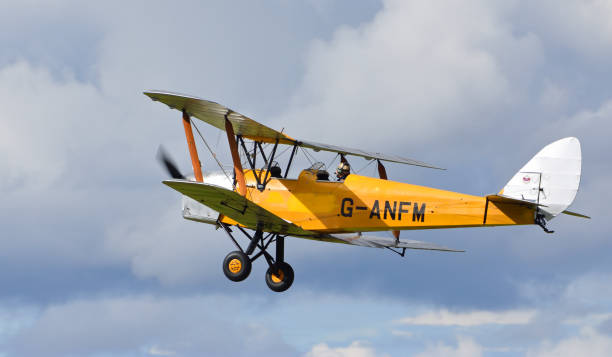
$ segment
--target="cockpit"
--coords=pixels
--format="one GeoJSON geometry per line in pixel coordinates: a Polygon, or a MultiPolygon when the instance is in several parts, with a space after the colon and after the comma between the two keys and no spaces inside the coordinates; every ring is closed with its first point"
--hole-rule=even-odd
{"type": "Polygon", "coordinates": [[[308,172],[316,176],[316,180],[319,181],[329,181],[329,173],[325,168],[325,164],[321,162],[316,162],[313,164],[308,168],[302,171],[308,172]]]}
{"type": "MultiPolygon", "coordinates": [[[[330,181],[330,175],[325,166],[324,162],[316,162],[308,168],[303,170],[300,175],[300,178],[309,176],[311,180],[314,179],[318,181],[330,181]]],[[[335,175],[338,181],[344,181],[349,174],[351,170],[350,166],[344,157],[341,157],[341,161],[338,167],[335,172],[335,175]]]]}

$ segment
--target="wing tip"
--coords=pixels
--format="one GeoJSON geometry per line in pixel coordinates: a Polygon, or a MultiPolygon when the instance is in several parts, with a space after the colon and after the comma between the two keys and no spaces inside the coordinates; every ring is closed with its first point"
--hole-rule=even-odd
{"type": "Polygon", "coordinates": [[[427,250],[440,251],[447,252],[460,253],[464,253],[467,251],[462,249],[447,248],[449,247],[439,246],[441,247],[422,248],[408,248],[411,249],[418,249],[427,250]]]}
{"type": "Polygon", "coordinates": [[[176,92],[169,91],[165,90],[146,90],[142,93],[152,99],[154,101],[159,101],[159,99],[155,97],[158,96],[170,96],[183,98],[187,99],[198,100],[205,100],[199,97],[187,94],[176,92]]]}
{"type": "Polygon", "coordinates": [[[170,187],[174,188],[174,186],[176,186],[180,184],[199,184],[199,182],[186,179],[167,179],[169,180],[164,180],[160,183],[162,183],[170,187]]]}
{"type": "Polygon", "coordinates": [[[448,170],[446,168],[438,167],[432,165],[428,165],[430,166],[426,166],[429,168],[439,170],[444,171],[448,170]]]}
{"type": "Polygon", "coordinates": [[[413,162],[401,162],[399,163],[407,164],[415,166],[433,169],[439,170],[446,171],[447,169],[423,162],[412,160],[408,160],[413,162]]]}

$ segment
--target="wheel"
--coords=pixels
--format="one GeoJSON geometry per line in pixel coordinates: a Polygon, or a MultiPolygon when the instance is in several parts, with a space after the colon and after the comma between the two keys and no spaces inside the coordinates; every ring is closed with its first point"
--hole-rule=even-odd
{"type": "Polygon", "coordinates": [[[281,292],[286,290],[292,285],[294,278],[294,272],[291,266],[285,262],[281,262],[275,264],[267,270],[265,277],[266,283],[270,289],[276,292],[281,292]]]}
{"type": "Polygon", "coordinates": [[[252,265],[250,260],[248,256],[244,253],[240,251],[231,251],[225,258],[223,262],[223,271],[226,277],[231,280],[237,282],[241,281],[247,278],[250,274],[252,265]]]}

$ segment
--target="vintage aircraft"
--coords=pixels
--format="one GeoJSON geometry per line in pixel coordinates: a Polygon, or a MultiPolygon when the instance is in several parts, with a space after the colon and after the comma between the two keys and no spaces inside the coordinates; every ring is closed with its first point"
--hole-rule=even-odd
{"type": "Polygon", "coordinates": [[[578,139],[571,137],[556,141],[546,146],[515,174],[499,193],[481,197],[387,180],[387,176],[383,161],[433,168],[438,168],[422,162],[401,157],[295,139],[261,124],[220,104],[194,97],[161,91],[146,91],[144,95],[182,112],[182,119],[195,177],[187,179],[161,150],[160,157],[173,179],[162,182],[183,194],[183,218],[211,224],[223,228],[238,249],[228,254],[223,261],[223,272],[231,281],[242,281],[249,276],[252,262],[263,255],[269,266],[264,279],[271,290],[279,292],[289,289],[294,279],[293,269],[285,262],[284,251],[285,237],[289,236],[331,242],[390,249],[403,256],[407,248],[458,252],[462,251],[413,240],[400,240],[400,230],[537,224],[548,234],[546,222],[561,213],[587,218],[583,215],[565,210],[576,197],[581,174],[581,151],[578,139]],[[226,132],[233,163],[233,176],[219,172],[203,175],[192,130],[192,116],[226,132]],[[298,149],[334,152],[341,158],[336,181],[332,181],[322,164],[317,163],[302,171],[297,178],[287,178],[298,149]],[[365,177],[351,172],[346,156],[357,156],[377,161],[379,178],[365,177]],[[284,170],[275,161],[279,145],[289,145],[291,153],[284,170]],[[246,249],[242,248],[233,235],[238,232],[249,238],[246,249]],[[363,232],[392,231],[393,237],[366,236],[363,232]],[[274,258],[267,250],[274,241],[276,250],[274,258]],[[269,150],[265,152],[263,144],[268,144],[269,150]],[[243,162],[250,167],[243,170],[243,162]],[[257,157],[262,158],[258,167],[257,157]]]}

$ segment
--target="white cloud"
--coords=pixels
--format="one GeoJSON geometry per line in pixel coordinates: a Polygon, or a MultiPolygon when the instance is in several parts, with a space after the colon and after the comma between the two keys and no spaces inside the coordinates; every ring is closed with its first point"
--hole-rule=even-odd
{"type": "Polygon", "coordinates": [[[37,319],[39,312],[36,307],[24,306],[20,304],[10,303],[4,301],[0,306],[0,343],[11,338],[22,330],[32,325],[37,319]]]}
{"type": "Polygon", "coordinates": [[[610,303],[612,299],[612,274],[596,273],[589,273],[581,276],[571,281],[566,287],[563,296],[563,300],[579,305],[593,307],[604,307],[611,308],[610,303]]]}
{"type": "Polygon", "coordinates": [[[591,328],[584,328],[579,335],[564,339],[556,343],[546,342],[542,343],[539,347],[529,350],[525,355],[529,357],[571,357],[578,356],[601,357],[609,357],[612,350],[612,337],[600,334],[591,328]]]}
{"type": "MultiPolygon", "coordinates": [[[[269,11],[260,6],[221,4],[183,3],[180,16],[171,16],[177,8],[171,4],[133,3],[116,12],[117,3],[101,3],[89,7],[71,6],[70,1],[32,7],[3,3],[0,17],[18,25],[25,21],[42,25],[19,34],[27,39],[19,42],[37,43],[56,33],[84,31],[83,22],[96,28],[96,36],[86,45],[95,55],[86,65],[96,74],[90,83],[77,77],[75,68],[63,67],[59,74],[25,48],[8,46],[6,50],[15,61],[8,63],[0,59],[0,189],[3,196],[2,214],[7,224],[1,238],[3,262],[35,267],[40,270],[48,264],[83,268],[98,264],[123,267],[127,261],[139,278],[156,278],[167,284],[200,282],[207,272],[219,274],[219,262],[231,246],[227,244],[219,251],[221,232],[180,219],[179,196],[158,182],[166,176],[155,162],[155,149],[160,142],[170,145],[170,152],[187,152],[180,122],[180,114],[148,100],[141,92],[151,87],[190,92],[216,100],[232,97],[228,104],[269,103],[253,97],[257,94],[287,97],[287,74],[307,38],[291,31],[278,31],[284,24],[264,18],[282,18],[290,8],[269,11]],[[273,51],[283,47],[283,56],[272,56],[273,51]],[[240,18],[241,26],[227,26],[240,18]],[[56,30],[58,17],[64,27],[56,30]],[[167,214],[166,207],[176,207],[167,214]]],[[[81,49],[80,37],[67,37],[58,46],[81,49]]],[[[63,55],[49,50],[50,63],[65,63],[63,55]]],[[[177,157],[184,171],[188,170],[188,155],[177,157]]],[[[202,156],[206,169],[213,160],[202,156]]],[[[11,27],[2,33],[15,33],[11,27]]],[[[0,35],[0,43],[7,39],[0,35]]]]}
{"type": "Polygon", "coordinates": [[[176,352],[174,351],[162,349],[156,346],[152,346],[147,352],[148,354],[156,356],[172,356],[176,355],[176,352]]]}
{"type": "Polygon", "coordinates": [[[512,310],[499,312],[489,311],[474,311],[462,313],[457,313],[449,311],[445,309],[435,311],[431,311],[412,317],[406,317],[396,321],[401,324],[412,325],[441,326],[477,326],[490,324],[505,325],[519,325],[528,324],[536,314],[536,310],[512,310]]]}
{"type": "Polygon", "coordinates": [[[391,330],[391,334],[392,334],[395,336],[409,338],[414,336],[414,333],[410,331],[401,330],[397,330],[393,329],[395,330],[391,330]]]}
{"type": "Polygon", "coordinates": [[[207,278],[221,276],[221,262],[226,253],[234,249],[222,230],[214,230],[214,226],[191,222],[183,219],[180,211],[179,194],[165,210],[158,212],[151,210],[132,215],[129,219],[111,226],[108,231],[104,243],[104,250],[109,256],[122,262],[129,262],[134,275],[140,278],[154,278],[166,285],[181,285],[197,283],[201,283],[207,278]]]}
{"type": "Polygon", "coordinates": [[[583,314],[580,316],[574,316],[564,320],[563,322],[564,324],[580,326],[595,326],[601,324],[607,320],[612,318],[612,313],[591,313],[589,314],[583,314]]]}
{"type": "Polygon", "coordinates": [[[101,355],[139,355],[139,351],[154,355],[169,355],[194,356],[209,355],[218,356],[225,355],[256,356],[260,355],[281,356],[295,355],[295,351],[288,347],[276,331],[268,331],[267,327],[254,323],[251,318],[233,319],[237,307],[243,307],[247,304],[244,299],[225,296],[161,297],[138,295],[125,297],[78,300],[49,306],[41,311],[36,320],[3,342],[3,350],[11,355],[30,356],[101,355]]]}
{"type": "Polygon", "coordinates": [[[460,337],[456,347],[450,346],[440,343],[434,346],[430,346],[424,351],[414,356],[417,357],[477,357],[482,356],[483,348],[470,338],[460,337]]]}
{"type": "Polygon", "coordinates": [[[521,96],[519,92],[541,57],[538,41],[529,34],[517,37],[503,19],[503,12],[484,1],[453,1],[445,3],[389,0],[384,2],[384,7],[371,22],[356,28],[342,27],[329,42],[318,41],[311,48],[303,83],[295,95],[292,108],[285,116],[291,119],[291,132],[303,133],[305,137],[320,137],[322,141],[337,141],[339,132],[344,143],[361,146],[365,140],[374,149],[378,146],[389,145],[389,135],[406,150],[443,138],[462,135],[469,128],[473,133],[490,128],[503,119],[512,102],[521,96]],[[310,124],[316,118],[328,118],[323,130],[310,124]]]}
{"type": "Polygon", "coordinates": [[[305,357],[369,357],[384,356],[379,354],[372,348],[363,344],[362,342],[356,341],[345,347],[339,347],[333,348],[324,343],[318,344],[312,347],[310,351],[303,356],[305,357]]]}
{"type": "Polygon", "coordinates": [[[522,14],[523,18],[518,20],[529,30],[536,31],[550,44],[570,49],[580,56],[588,56],[593,60],[599,61],[606,56],[611,55],[612,41],[612,26],[609,21],[612,11],[612,3],[605,0],[582,1],[578,0],[565,1],[561,7],[558,2],[551,0],[535,2],[527,2],[530,9],[522,14]]]}
{"type": "Polygon", "coordinates": [[[601,128],[608,128],[612,120],[612,98],[608,98],[595,108],[584,108],[575,113],[559,119],[554,124],[555,132],[568,135],[571,133],[584,141],[582,144],[583,156],[583,160],[591,165],[596,164],[603,168],[612,169],[612,163],[601,159],[607,157],[603,151],[608,147],[609,143],[608,139],[605,135],[601,135],[601,128]]]}
{"type": "Polygon", "coordinates": [[[102,118],[114,111],[100,97],[99,91],[91,85],[80,83],[70,78],[60,81],[53,79],[46,69],[33,67],[26,62],[18,62],[0,69],[0,154],[0,168],[3,173],[0,177],[0,190],[17,189],[25,187],[44,191],[64,173],[70,165],[70,155],[78,156],[78,152],[95,142],[100,142],[94,139],[106,131],[98,132],[102,118]]]}

